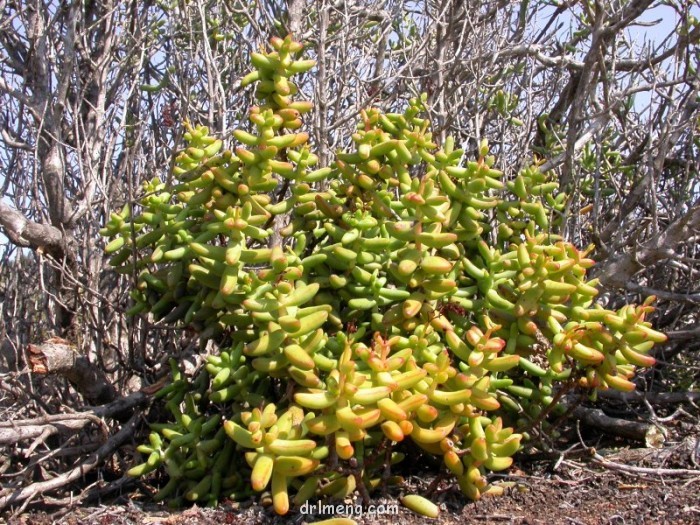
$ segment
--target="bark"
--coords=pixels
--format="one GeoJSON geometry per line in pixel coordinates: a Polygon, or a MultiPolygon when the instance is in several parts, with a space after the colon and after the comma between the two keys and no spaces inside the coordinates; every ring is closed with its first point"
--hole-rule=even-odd
{"type": "Polygon", "coordinates": [[[700,337],[700,326],[696,325],[684,330],[679,330],[675,331],[667,332],[669,339],[674,340],[692,340],[696,339],[700,337]]]}
{"type": "Polygon", "coordinates": [[[301,33],[302,19],[305,6],[305,0],[289,0],[287,4],[288,22],[288,28],[290,32],[294,37],[298,38],[301,33]]]}
{"type": "Polygon", "coordinates": [[[29,345],[28,350],[29,365],[33,374],[59,374],[67,378],[76,389],[88,402],[100,405],[113,401],[118,395],[115,387],[109,381],[104,372],[98,368],[85,357],[77,354],[76,349],[63,339],[53,338],[41,345],[29,345]]]}
{"type": "Polygon", "coordinates": [[[661,405],[687,403],[695,403],[700,402],[700,392],[644,392],[636,391],[625,393],[612,390],[598,392],[598,396],[603,399],[626,402],[642,402],[645,400],[654,405],[661,405]]]}
{"type": "Polygon", "coordinates": [[[60,229],[48,224],[42,224],[28,220],[24,215],[0,199],[0,225],[10,240],[18,246],[32,248],[32,249],[49,253],[58,260],[62,259],[65,254],[65,237],[60,229]]]}
{"type": "Polygon", "coordinates": [[[573,412],[573,416],[588,426],[593,427],[607,433],[634,440],[644,442],[647,447],[652,448],[658,448],[662,447],[665,439],[662,433],[656,426],[644,423],[625,420],[611,417],[606,415],[602,410],[583,407],[576,407],[573,412]]]}

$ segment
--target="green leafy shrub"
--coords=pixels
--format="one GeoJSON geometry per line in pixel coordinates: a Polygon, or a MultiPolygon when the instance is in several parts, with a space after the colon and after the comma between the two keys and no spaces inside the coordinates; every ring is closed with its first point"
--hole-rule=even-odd
{"type": "Polygon", "coordinates": [[[332,165],[320,168],[307,134],[298,130],[313,104],[293,99],[298,90],[290,78],[313,68],[313,61],[297,59],[300,43],[273,38],[271,53],[251,55],[255,69],[241,81],[244,86],[255,84],[260,105],[249,109],[250,128],[232,133],[240,147],[222,152],[223,142],[210,136],[206,128],[187,126],[188,147],[177,156],[173,186],[156,179],[146,186],[136,214],[114,214],[102,233],[113,238],[106,248],[119,272],[139,274],[131,314],[148,312],[156,319],[198,329],[202,340],[216,340],[221,349],[192,380],[185,378],[173,361],[173,381],[159,393],[172,416],[171,422],[153,424],[149,442],[138,449],[148,458],[129,472],[139,476],[164,465],[169,478],[156,500],[216,502],[221,496],[242,497],[269,489],[278,514],[313,497],[343,497],[359,489],[365,494],[382,483],[387,463],[402,459],[401,446],[407,440],[441,459],[470,499],[492,491],[486,473],[509,468],[523,437],[508,426],[524,416],[535,418],[555,400],[557,385],[631,390],[635,367],[654,364],[647,351],[666,338],[645,321],[651,301],[612,312],[595,304],[596,282],[585,277],[594,261],[550,230],[566,203],[555,182],[531,166],[506,183],[483,142],[476,160],[466,160],[451,138],[438,146],[423,115],[425,99],[412,99],[403,113],[383,113],[375,108],[362,111],[348,151],[338,153],[332,165]],[[290,218],[279,230],[282,242],[274,243],[273,228],[277,215],[290,218]]]}

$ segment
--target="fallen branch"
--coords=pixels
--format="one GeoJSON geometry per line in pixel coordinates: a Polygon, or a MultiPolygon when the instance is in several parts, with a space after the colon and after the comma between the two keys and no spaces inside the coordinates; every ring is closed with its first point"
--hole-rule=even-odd
{"type": "Polygon", "coordinates": [[[684,340],[697,339],[700,335],[700,325],[696,325],[688,329],[672,331],[667,333],[669,339],[674,340],[684,340]]]}
{"type": "Polygon", "coordinates": [[[118,399],[107,405],[97,407],[78,413],[49,415],[31,419],[4,422],[0,422],[0,445],[6,445],[16,443],[23,440],[40,438],[45,439],[52,435],[59,434],[75,434],[91,422],[100,425],[104,424],[101,418],[110,418],[121,419],[128,412],[132,411],[136,407],[145,405],[151,397],[144,392],[140,391],[123,398],[118,399]]]}
{"type": "Polygon", "coordinates": [[[0,510],[33,498],[46,492],[60,488],[71,482],[80,478],[89,472],[110,455],[133,434],[138,423],[140,414],[137,413],[115,434],[108,439],[100,448],[77,467],[50,480],[34,483],[26,487],[16,489],[12,494],[0,496],[0,510]]]}
{"type": "Polygon", "coordinates": [[[65,513],[69,512],[71,505],[79,503],[83,505],[107,496],[116,492],[126,492],[140,481],[136,478],[128,477],[122,477],[106,484],[102,481],[97,481],[90,486],[85,488],[80,494],[59,498],[44,497],[42,502],[44,505],[61,506],[65,507],[65,513]]]}
{"type": "Polygon", "coordinates": [[[598,392],[599,398],[603,399],[626,402],[642,402],[647,401],[653,405],[662,405],[686,403],[695,403],[700,402],[700,392],[642,392],[638,391],[626,392],[622,392],[611,390],[598,392]]]}
{"type": "Polygon", "coordinates": [[[647,447],[654,448],[660,448],[666,439],[660,429],[654,425],[615,418],[606,415],[602,410],[583,407],[579,406],[574,409],[573,416],[581,421],[586,425],[599,429],[607,433],[622,437],[644,442],[647,447]]]}
{"type": "Polygon", "coordinates": [[[609,469],[638,474],[644,474],[662,476],[696,476],[700,477],[700,470],[682,469],[651,468],[643,467],[639,467],[617,463],[607,460],[601,456],[597,452],[593,452],[592,456],[594,461],[604,467],[609,469]]]}
{"type": "Polygon", "coordinates": [[[68,341],[58,338],[51,338],[41,345],[28,345],[28,361],[33,374],[59,374],[65,377],[73,384],[76,389],[88,402],[100,405],[113,401],[117,396],[117,392],[105,374],[85,357],[78,354],[75,349],[68,341]]]}
{"type": "Polygon", "coordinates": [[[0,445],[6,445],[16,443],[23,440],[39,438],[40,436],[44,440],[52,435],[61,434],[75,434],[88,424],[90,421],[95,419],[93,415],[81,414],[76,419],[74,414],[62,415],[52,420],[51,416],[29,420],[0,423],[0,445]]]}

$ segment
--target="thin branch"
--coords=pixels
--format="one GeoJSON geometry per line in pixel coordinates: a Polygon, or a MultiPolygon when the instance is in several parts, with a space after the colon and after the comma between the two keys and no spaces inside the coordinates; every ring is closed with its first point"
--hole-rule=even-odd
{"type": "Polygon", "coordinates": [[[596,451],[592,455],[594,461],[605,468],[635,474],[650,475],[664,477],[662,476],[675,477],[698,477],[700,480],[700,470],[684,469],[649,468],[632,466],[610,461],[601,456],[596,451]]]}
{"type": "Polygon", "coordinates": [[[140,414],[136,413],[116,434],[111,437],[96,451],[78,466],[47,481],[34,483],[22,488],[14,490],[11,494],[0,497],[0,511],[11,505],[12,506],[50,491],[58,489],[70,483],[79,479],[99,465],[127,440],[132,436],[140,420],[140,414]]]}

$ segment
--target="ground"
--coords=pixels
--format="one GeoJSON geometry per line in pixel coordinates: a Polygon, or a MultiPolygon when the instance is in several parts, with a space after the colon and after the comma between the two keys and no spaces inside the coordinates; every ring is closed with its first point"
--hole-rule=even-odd
{"type": "MultiPolygon", "coordinates": [[[[385,513],[372,513],[362,507],[358,498],[334,503],[348,511],[329,514],[294,508],[285,516],[277,516],[262,498],[240,502],[223,500],[217,508],[192,507],[184,510],[174,510],[152,503],[151,497],[157,489],[154,485],[167,479],[158,473],[145,478],[129,478],[122,475],[133,459],[128,454],[120,461],[110,461],[73,484],[34,499],[24,512],[0,514],[0,525],[207,525],[248,524],[272,525],[313,523],[339,514],[351,517],[361,524],[414,525],[428,523],[445,525],[478,524],[567,525],[700,524],[700,409],[692,402],[682,407],[665,407],[653,412],[653,425],[662,432],[666,440],[654,441],[655,448],[643,448],[642,440],[615,436],[571,419],[558,427],[543,426],[516,456],[514,465],[506,471],[490,474],[491,483],[504,489],[501,496],[485,497],[476,502],[467,501],[451,478],[435,477],[441,462],[431,462],[408,442],[403,450],[408,458],[392,467],[391,475],[404,478],[402,485],[389,486],[384,497],[380,491],[372,495],[371,504],[385,513]],[[431,520],[416,514],[401,505],[398,498],[407,494],[420,494],[440,506],[439,518],[431,520]]],[[[631,406],[608,404],[608,413],[634,418],[638,411],[631,406]]],[[[13,474],[9,472],[2,476],[3,483],[13,474]]]]}
{"type": "MultiPolygon", "coordinates": [[[[398,514],[370,514],[351,516],[360,524],[412,525],[421,523],[452,524],[568,524],[700,524],[700,474],[675,469],[698,466],[684,464],[697,453],[697,438],[660,451],[645,449],[622,449],[598,452],[615,465],[625,464],[630,469],[625,473],[591,460],[592,449],[573,459],[559,460],[555,458],[527,460],[528,475],[515,467],[500,478],[509,486],[502,496],[485,498],[477,502],[469,502],[458,492],[443,481],[429,498],[441,507],[440,517],[431,521],[398,505],[398,514]]],[[[108,504],[72,509],[68,512],[33,512],[9,518],[8,525],[46,525],[51,524],[84,525],[199,525],[311,523],[331,516],[306,515],[293,511],[285,517],[276,516],[271,508],[255,503],[224,502],[216,509],[194,507],[183,511],[175,512],[148,504],[145,499],[131,494],[108,504]]],[[[396,496],[403,492],[425,494],[434,477],[407,476],[406,487],[391,493],[388,499],[376,498],[371,503],[389,508],[397,503],[396,496]]],[[[347,501],[354,508],[356,502],[347,501]]]]}

